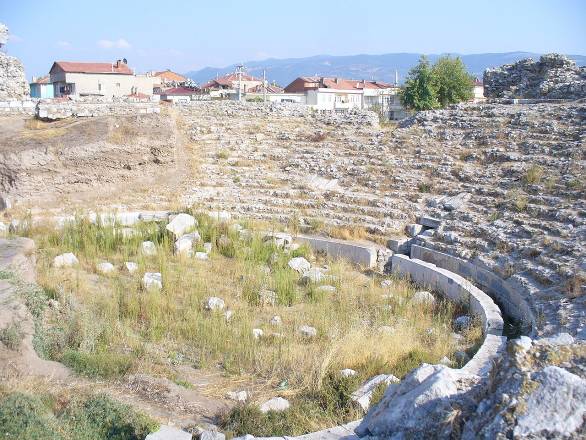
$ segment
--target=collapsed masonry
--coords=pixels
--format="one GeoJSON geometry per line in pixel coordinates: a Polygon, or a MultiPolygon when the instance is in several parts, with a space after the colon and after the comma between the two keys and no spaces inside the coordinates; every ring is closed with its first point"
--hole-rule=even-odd
{"type": "MultiPolygon", "coordinates": [[[[15,57],[9,56],[0,50],[0,101],[9,100],[21,100],[29,96],[29,86],[25,74],[23,64],[15,57]]],[[[7,41],[8,30],[4,24],[0,23],[0,46],[2,48],[7,41]]]]}
{"type": "Polygon", "coordinates": [[[501,66],[486,70],[483,79],[485,97],[490,98],[565,99],[578,99],[586,97],[586,67],[578,67],[574,61],[563,55],[554,53],[541,56],[539,61],[535,61],[530,58],[521,60],[515,63],[501,66]]]}

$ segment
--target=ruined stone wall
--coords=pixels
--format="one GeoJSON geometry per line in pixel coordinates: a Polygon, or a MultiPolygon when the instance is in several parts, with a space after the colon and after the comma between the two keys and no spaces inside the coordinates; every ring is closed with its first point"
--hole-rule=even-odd
{"type": "Polygon", "coordinates": [[[2,52],[0,52],[0,101],[21,100],[29,96],[30,92],[29,86],[25,76],[24,68],[21,62],[15,57],[9,56],[2,52]]]}
{"type": "Polygon", "coordinates": [[[36,111],[36,102],[32,100],[7,100],[5,101],[0,101],[0,116],[4,115],[19,114],[34,116],[36,111]]]}
{"type": "Polygon", "coordinates": [[[578,99],[586,97],[586,68],[577,66],[575,62],[563,55],[557,54],[548,54],[542,56],[537,62],[529,58],[510,64],[486,70],[483,79],[486,98],[515,98],[536,99],[540,98],[555,99],[578,99]]]}
{"type": "Polygon", "coordinates": [[[48,119],[52,120],[61,119],[69,117],[93,117],[113,115],[114,116],[120,116],[144,114],[160,113],[160,105],[156,102],[88,102],[67,101],[63,102],[38,102],[36,109],[36,116],[42,119],[48,119]]]}
{"type": "Polygon", "coordinates": [[[361,126],[365,125],[370,126],[378,126],[379,122],[377,114],[370,110],[354,109],[345,112],[325,111],[317,111],[306,105],[295,103],[262,103],[227,101],[192,101],[188,103],[181,103],[177,105],[186,113],[189,114],[195,110],[200,111],[208,110],[215,113],[221,113],[226,116],[238,118],[275,116],[284,118],[297,117],[313,118],[328,125],[337,125],[339,124],[361,126]]]}

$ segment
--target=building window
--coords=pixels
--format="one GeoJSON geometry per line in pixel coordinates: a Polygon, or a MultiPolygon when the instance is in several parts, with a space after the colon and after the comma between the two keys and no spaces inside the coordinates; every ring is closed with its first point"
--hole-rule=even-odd
{"type": "Polygon", "coordinates": [[[119,88],[120,88],[120,83],[116,83],[116,87],[119,88]]]}
{"type": "Polygon", "coordinates": [[[101,83],[98,83],[98,91],[101,92],[102,88],[102,87],[101,83]]]}

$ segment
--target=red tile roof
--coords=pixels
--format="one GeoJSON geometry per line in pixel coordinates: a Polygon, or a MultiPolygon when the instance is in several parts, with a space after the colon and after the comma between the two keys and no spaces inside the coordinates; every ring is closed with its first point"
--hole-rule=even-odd
{"type": "MultiPolygon", "coordinates": [[[[283,93],[284,89],[283,88],[276,85],[267,84],[266,88],[266,92],[269,93],[283,93]]],[[[247,90],[248,93],[262,93],[264,92],[262,83],[259,85],[255,86],[247,90]]]]}
{"type": "MultiPolygon", "coordinates": [[[[202,88],[207,89],[211,88],[224,86],[225,87],[232,87],[234,83],[238,81],[238,74],[234,73],[230,73],[220,77],[212,79],[202,86],[202,88]]],[[[245,73],[242,73],[241,78],[242,81],[256,81],[261,82],[261,80],[245,73]]]]}
{"type": "Polygon", "coordinates": [[[319,88],[326,88],[340,90],[351,90],[374,89],[381,89],[394,88],[394,85],[378,81],[374,81],[358,80],[338,78],[322,77],[300,77],[284,89],[286,90],[292,86],[292,84],[300,80],[303,83],[311,83],[311,86],[302,86],[304,90],[319,88]]]}
{"type": "Polygon", "coordinates": [[[166,71],[161,71],[154,74],[156,77],[160,77],[167,81],[184,82],[186,81],[186,77],[183,76],[167,69],[166,71]]]}
{"type": "Polygon", "coordinates": [[[104,63],[80,62],[55,61],[51,69],[51,73],[55,69],[68,73],[88,73],[111,74],[117,74],[132,75],[133,73],[131,69],[124,62],[104,63]]]}

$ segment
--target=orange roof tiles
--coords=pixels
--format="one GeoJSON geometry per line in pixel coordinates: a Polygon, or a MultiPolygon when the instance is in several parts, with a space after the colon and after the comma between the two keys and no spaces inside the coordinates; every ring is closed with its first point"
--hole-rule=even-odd
{"type": "Polygon", "coordinates": [[[131,69],[124,62],[106,63],[80,62],[55,61],[51,69],[51,73],[55,68],[67,73],[89,73],[112,74],[117,74],[132,75],[133,73],[131,69]]]}
{"type": "Polygon", "coordinates": [[[184,82],[188,79],[185,77],[172,71],[168,69],[165,71],[156,72],[154,76],[159,77],[167,81],[184,82]]]}

